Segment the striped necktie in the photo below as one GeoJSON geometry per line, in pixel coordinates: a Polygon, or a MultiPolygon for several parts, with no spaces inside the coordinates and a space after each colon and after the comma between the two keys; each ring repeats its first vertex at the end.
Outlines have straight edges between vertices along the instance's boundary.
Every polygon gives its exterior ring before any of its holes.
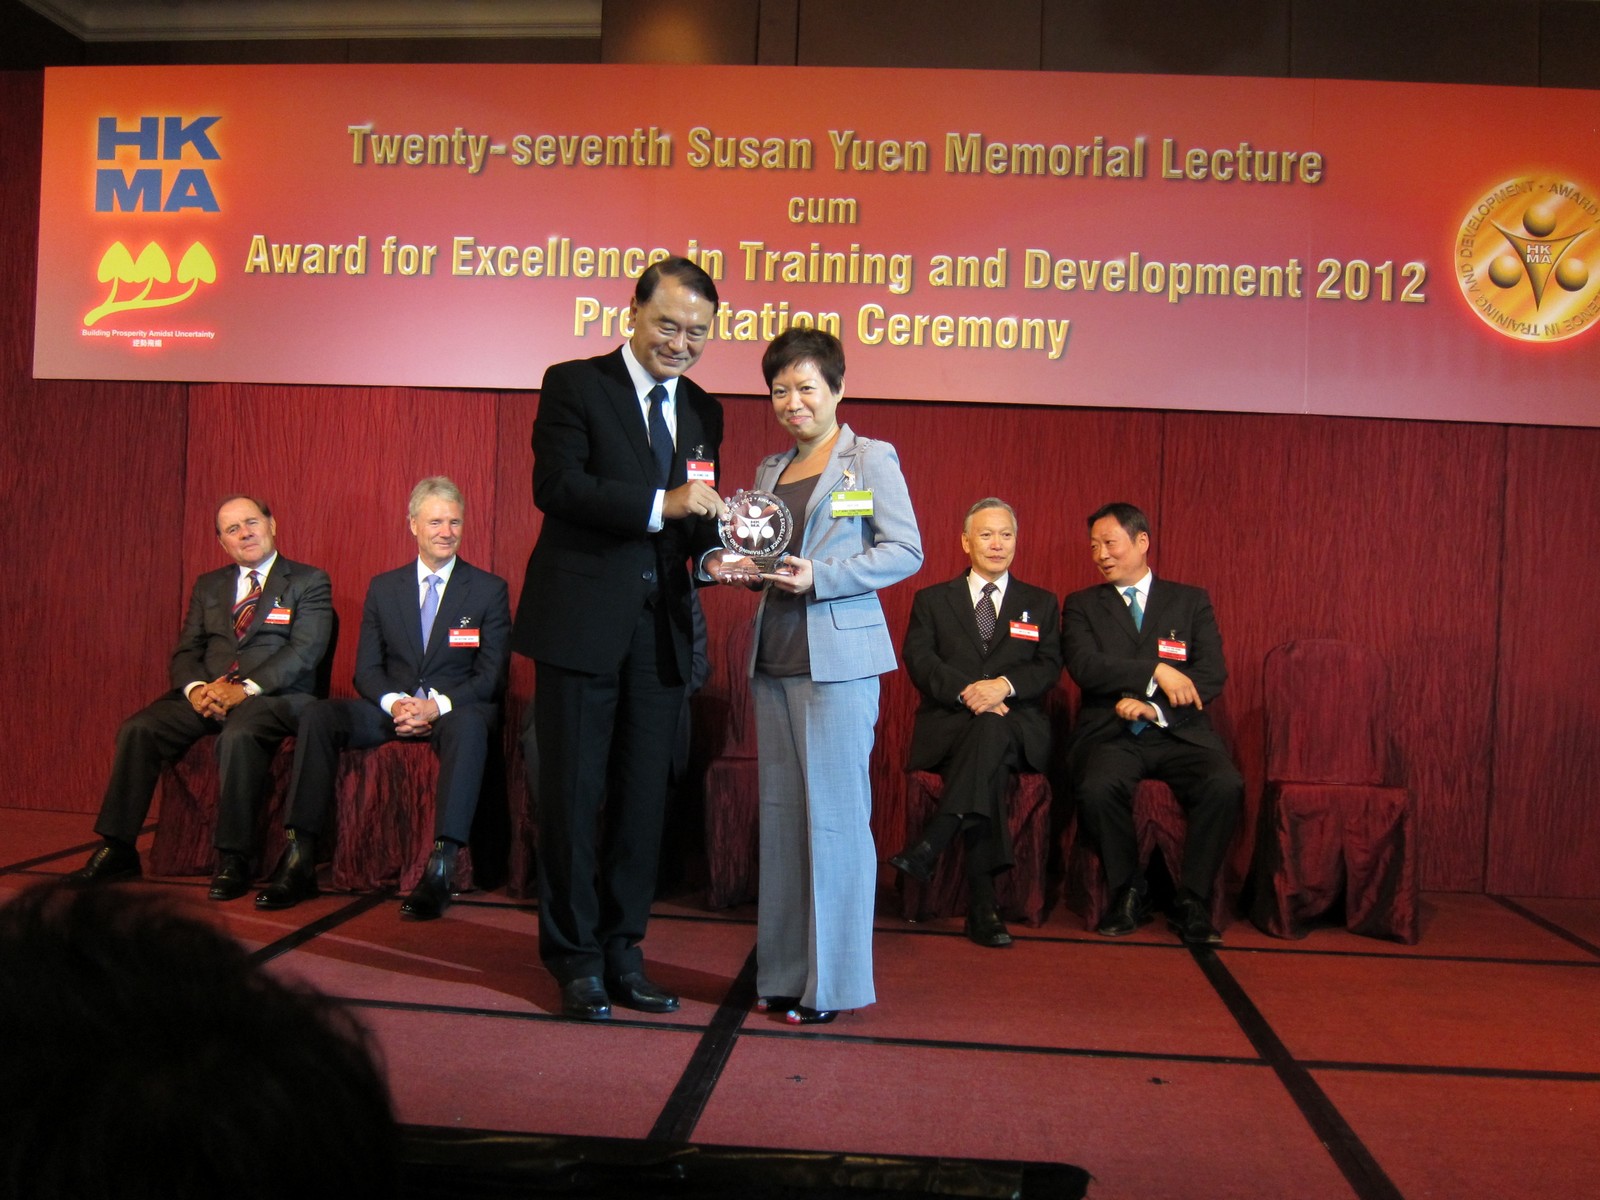
{"type": "Polygon", "coordinates": [[[242,641],[253,620],[261,593],[261,579],[258,571],[252,570],[248,572],[249,588],[244,597],[237,601],[233,609],[233,628],[236,641],[242,641]]]}

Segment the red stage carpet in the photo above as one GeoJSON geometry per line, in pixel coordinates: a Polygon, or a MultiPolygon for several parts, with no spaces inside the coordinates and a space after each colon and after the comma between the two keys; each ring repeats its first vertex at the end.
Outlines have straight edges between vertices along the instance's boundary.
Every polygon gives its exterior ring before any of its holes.
{"type": "MultiPolygon", "coordinates": [[[[645,1146],[709,1146],[1074,1164],[1092,1173],[1091,1198],[1551,1197],[1591,1191],[1600,1099],[1600,902],[1427,894],[1421,943],[1409,948],[1319,928],[1301,943],[1276,942],[1237,922],[1218,951],[1187,951],[1157,922],[1126,941],[1098,939],[1058,906],[1041,929],[1012,928],[1018,943],[1008,951],[980,950],[961,937],[959,920],[906,925],[885,887],[876,945],[879,1004],[824,1027],[796,1030],[752,1012],[753,909],[708,913],[692,895],[659,904],[646,947],[650,974],[684,998],[678,1014],[647,1018],[623,1011],[607,1026],[559,1019],[557,988],[538,966],[533,910],[495,894],[467,896],[436,923],[402,924],[393,898],[329,894],[280,915],[205,900],[203,879],[148,882],[174,891],[281,970],[347,999],[378,1036],[401,1119],[418,1127],[637,1140],[645,1146]]],[[[93,843],[88,816],[0,809],[0,896],[77,866],[93,843]]],[[[995,1194],[992,1181],[965,1194],[995,1194]]]]}

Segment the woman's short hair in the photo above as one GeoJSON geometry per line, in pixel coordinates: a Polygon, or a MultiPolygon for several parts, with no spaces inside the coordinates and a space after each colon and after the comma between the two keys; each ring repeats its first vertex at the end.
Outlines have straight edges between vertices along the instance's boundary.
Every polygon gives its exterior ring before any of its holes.
{"type": "Polygon", "coordinates": [[[840,339],[825,331],[810,327],[794,326],[778,335],[768,346],[762,357],[762,370],[768,389],[779,372],[802,362],[810,362],[835,394],[842,391],[845,369],[844,351],[840,339]]]}

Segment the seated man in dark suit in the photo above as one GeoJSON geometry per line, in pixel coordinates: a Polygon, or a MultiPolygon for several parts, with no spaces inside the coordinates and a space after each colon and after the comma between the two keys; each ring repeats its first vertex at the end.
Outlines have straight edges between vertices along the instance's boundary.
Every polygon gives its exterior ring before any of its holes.
{"type": "Polygon", "coordinates": [[[902,650],[905,667],[921,693],[908,759],[908,768],[938,771],[944,778],[941,805],[920,838],[889,860],[898,869],[926,882],[938,857],[959,830],[963,830],[971,898],[965,933],[978,945],[1003,948],[1012,942],[996,908],[992,877],[1014,865],[1005,800],[1011,770],[1043,770],[1049,757],[1050,729],[1043,701],[1058,680],[1062,668],[1055,594],[1010,577],[1017,532],[1014,512],[1007,503],[993,497],[978,501],[966,515],[961,540],[972,566],[958,578],[917,592],[902,650]]]}
{"type": "Polygon", "coordinates": [[[216,732],[221,796],[215,838],[219,866],[208,893],[213,900],[231,900],[249,889],[257,816],[270,781],[270,762],[281,741],[295,732],[300,714],[314,699],[316,670],[327,648],[332,626],[331,587],[324,571],[283,558],[275,549],[276,522],[265,502],[237,494],[222,501],[215,513],[216,538],[235,564],[200,575],[192,589],[186,619],[168,670],[173,689],[128,719],[119,730],[113,766],[95,828],[105,841],[72,877],[89,883],[138,876],[142,870],[135,842],[150,807],[161,768],[177,760],[204,734],[216,732]]]}
{"type": "Polygon", "coordinates": [[[464,502],[458,488],[445,477],[430,477],[416,484],[409,502],[409,524],[420,554],[416,561],[373,578],[365,599],[354,681],[362,699],[329,699],[309,706],[298,727],[288,818],[288,846],[271,880],[255,899],[259,909],[282,909],[317,894],[315,847],[334,788],[338,754],[343,747],[366,748],[399,739],[426,739],[440,759],[433,846],[419,885],[401,904],[402,917],[421,920],[438,918],[450,901],[450,883],[457,850],[468,841],[480,791],[491,733],[498,722],[507,673],[511,624],[506,581],[456,557],[464,525],[464,502]]]}
{"type": "Polygon", "coordinates": [[[1113,894],[1112,905],[1095,932],[1109,937],[1130,934],[1148,918],[1147,885],[1140,868],[1132,812],[1132,795],[1142,778],[1166,781],[1187,813],[1188,829],[1180,881],[1168,923],[1186,944],[1216,944],[1222,939],[1210,921],[1210,893],[1242,808],[1243,781],[1203,708],[1220,694],[1227,674],[1220,634],[1208,595],[1203,589],[1155,578],[1146,562],[1151,537],[1145,513],[1129,503],[1105,505],[1088,518],[1092,559],[1106,582],[1068,595],[1063,607],[1062,634],[1066,670],[1082,691],[1082,706],[1069,741],[1069,773],[1082,827],[1099,850],[1113,894]]]}

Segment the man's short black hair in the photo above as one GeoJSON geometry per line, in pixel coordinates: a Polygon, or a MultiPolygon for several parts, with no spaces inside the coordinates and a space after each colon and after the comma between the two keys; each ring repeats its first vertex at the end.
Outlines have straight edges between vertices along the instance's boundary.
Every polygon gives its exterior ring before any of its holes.
{"type": "Polygon", "coordinates": [[[715,283],[707,272],[692,260],[678,256],[671,256],[654,262],[641,273],[634,290],[634,303],[641,306],[652,297],[662,277],[672,277],[690,291],[700,296],[711,304],[713,311],[719,307],[719,299],[715,283]]]}
{"type": "Polygon", "coordinates": [[[1134,504],[1123,502],[1115,502],[1103,506],[1089,515],[1087,522],[1088,528],[1092,531],[1094,525],[1107,516],[1114,517],[1130,539],[1136,539],[1140,533],[1149,534],[1150,528],[1148,520],[1144,512],[1134,504]]]}
{"type": "Polygon", "coordinates": [[[373,1060],[366,1033],[344,1007],[307,987],[284,981],[260,967],[233,938],[181,910],[171,897],[140,885],[87,887],[58,881],[27,890],[0,908],[0,1197],[34,1200],[210,1200],[303,1200],[396,1194],[399,1140],[386,1085],[373,1060]]]}

